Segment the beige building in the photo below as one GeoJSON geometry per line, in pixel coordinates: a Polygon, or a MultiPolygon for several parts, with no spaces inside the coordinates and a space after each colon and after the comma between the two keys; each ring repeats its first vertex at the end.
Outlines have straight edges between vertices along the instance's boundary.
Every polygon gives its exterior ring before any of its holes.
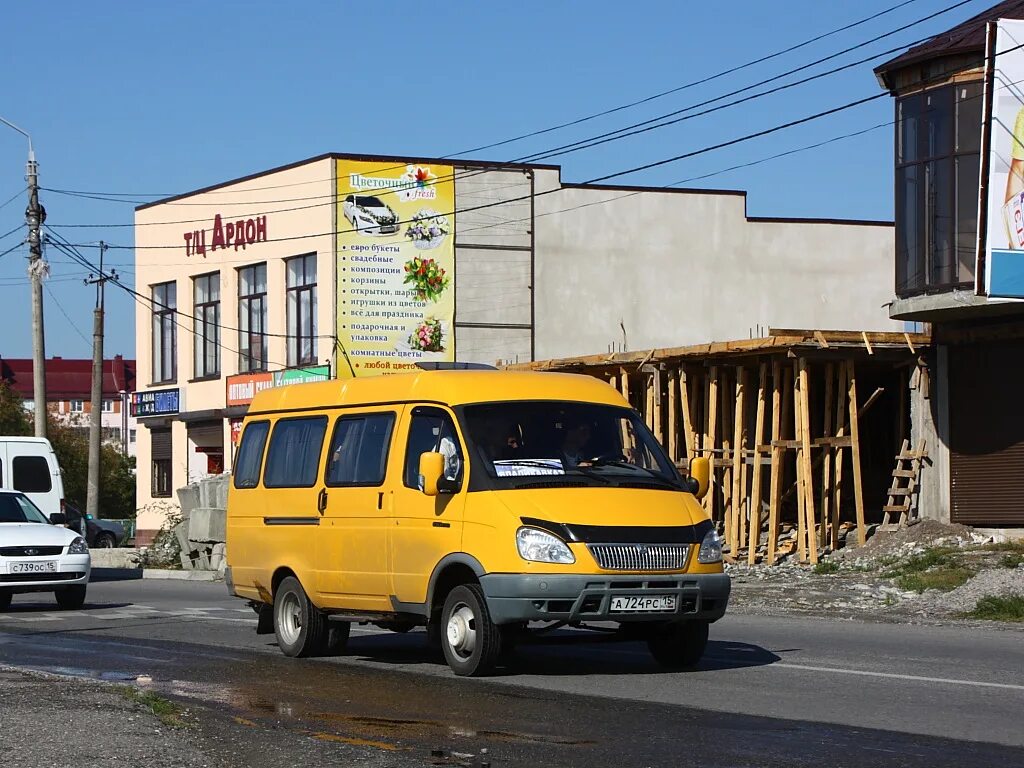
{"type": "Polygon", "coordinates": [[[233,432],[255,390],[291,381],[399,370],[422,360],[517,361],[747,337],[770,326],[876,330],[901,329],[879,309],[890,298],[893,239],[891,223],[748,219],[744,192],[563,185],[558,166],[503,165],[340,155],[327,155],[143,206],[135,212],[138,390],[132,394],[132,413],[139,418],[138,463],[139,541],[147,541],[177,502],[174,489],[208,474],[231,469],[233,432]]]}

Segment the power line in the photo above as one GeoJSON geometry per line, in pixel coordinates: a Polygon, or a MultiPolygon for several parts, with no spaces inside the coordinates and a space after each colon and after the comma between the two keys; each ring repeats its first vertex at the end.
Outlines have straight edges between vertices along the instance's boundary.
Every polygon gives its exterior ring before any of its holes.
{"type": "MultiPolygon", "coordinates": [[[[883,92],[765,129],[738,137],[729,141],[702,148],[671,158],[630,168],[584,181],[583,186],[624,176],[654,167],[696,156],[741,143],[789,128],[817,120],[867,103],[889,95],[883,92]]],[[[440,215],[451,216],[473,212],[511,203],[541,197],[561,191],[562,187],[554,187],[550,189],[504,200],[472,206],[447,212],[440,215]]],[[[353,228],[276,238],[268,238],[265,242],[282,242],[311,239],[358,231],[353,228]]],[[[140,246],[110,245],[111,249],[128,250],[150,250],[181,249],[181,244],[140,246]]],[[[399,224],[409,223],[400,220],[399,224]]]]}
{"type": "Polygon", "coordinates": [[[70,317],[65,310],[63,306],[54,293],[49,287],[48,283],[43,282],[44,287],[53,302],[57,307],[60,312],[68,322],[76,333],[91,350],[91,342],[82,333],[78,326],[70,317]]]}
{"type": "MultiPolygon", "coordinates": [[[[579,151],[602,144],[671,125],[686,119],[690,119],[787,89],[799,86],[903,49],[908,45],[913,46],[928,40],[935,36],[930,36],[853,63],[776,88],[722,105],[691,116],[658,124],[658,121],[704,106],[778,80],[866,46],[954,10],[974,0],[959,0],[959,2],[898,28],[815,61],[745,87],[714,98],[686,106],[678,110],[610,132],[586,138],[575,142],[511,160],[509,164],[532,160],[546,159],[579,151]]],[[[250,214],[252,216],[303,210],[335,204],[337,199],[335,194],[263,201],[259,204],[274,204],[290,202],[300,202],[308,200],[321,200],[328,198],[326,202],[304,206],[262,211],[250,214]]],[[[206,221],[206,219],[194,219],[168,222],[141,222],[137,224],[118,224],[108,225],[113,227],[134,226],[149,226],[171,224],[188,224],[206,221]]],[[[744,68],[744,65],[664,93],[674,92],[707,81],[736,70],[744,68]]],[[[454,181],[459,172],[454,172],[438,178],[433,182],[454,181]]],[[[53,189],[48,189],[51,191],[85,197],[96,197],[91,193],[75,193],[53,189]]],[[[375,191],[378,196],[398,193],[399,188],[375,191]]],[[[469,177],[485,173],[492,169],[485,169],[465,173],[469,177]]],[[[106,225],[61,225],[65,228],[108,226],[106,225]]],[[[180,205],[209,205],[209,203],[181,202],[173,202],[180,205]]],[[[448,157],[454,157],[477,150],[467,150],[448,157]]],[[[252,202],[244,201],[234,205],[252,205],[252,202]]],[[[490,146],[510,143],[513,139],[490,146]]],[[[144,201],[118,201],[142,203],[144,201]]],[[[383,172],[390,169],[382,169],[374,172],[383,172]]],[[[773,54],[763,59],[775,58],[773,54]]],[[[496,163],[495,167],[500,167],[503,163],[496,163]]],[[[231,202],[223,205],[233,205],[231,202]]]]}
{"type": "Polygon", "coordinates": [[[0,209],[2,209],[26,192],[28,188],[24,187],[10,198],[0,205],[0,209]]]}

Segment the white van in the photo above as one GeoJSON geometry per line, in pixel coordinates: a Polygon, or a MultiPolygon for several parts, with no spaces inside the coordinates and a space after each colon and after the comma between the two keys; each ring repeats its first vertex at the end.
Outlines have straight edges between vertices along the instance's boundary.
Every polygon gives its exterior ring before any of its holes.
{"type": "Polygon", "coordinates": [[[23,493],[48,517],[53,514],[64,512],[64,492],[61,473],[57,458],[49,441],[45,438],[0,436],[0,489],[19,491],[23,493]]]}

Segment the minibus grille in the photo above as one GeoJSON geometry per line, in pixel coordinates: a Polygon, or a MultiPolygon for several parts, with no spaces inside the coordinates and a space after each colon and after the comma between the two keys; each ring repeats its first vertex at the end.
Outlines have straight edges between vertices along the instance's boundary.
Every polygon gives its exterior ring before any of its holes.
{"type": "Polygon", "coordinates": [[[607,570],[641,571],[664,570],[680,570],[685,567],[691,544],[588,544],[588,548],[600,568],[607,570]]]}

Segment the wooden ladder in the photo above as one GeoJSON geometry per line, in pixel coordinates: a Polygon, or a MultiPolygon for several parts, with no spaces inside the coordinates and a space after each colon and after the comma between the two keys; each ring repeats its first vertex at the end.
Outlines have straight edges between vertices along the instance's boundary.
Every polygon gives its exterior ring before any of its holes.
{"type": "Polygon", "coordinates": [[[883,520],[879,530],[891,531],[907,525],[910,521],[910,511],[922,463],[927,454],[925,441],[921,440],[916,451],[911,451],[909,441],[904,439],[899,453],[896,457],[896,466],[892,474],[892,484],[888,492],[888,502],[883,508],[883,520]],[[898,523],[891,522],[891,516],[895,513],[899,513],[898,523]],[[901,485],[905,478],[907,485],[901,485]]]}

